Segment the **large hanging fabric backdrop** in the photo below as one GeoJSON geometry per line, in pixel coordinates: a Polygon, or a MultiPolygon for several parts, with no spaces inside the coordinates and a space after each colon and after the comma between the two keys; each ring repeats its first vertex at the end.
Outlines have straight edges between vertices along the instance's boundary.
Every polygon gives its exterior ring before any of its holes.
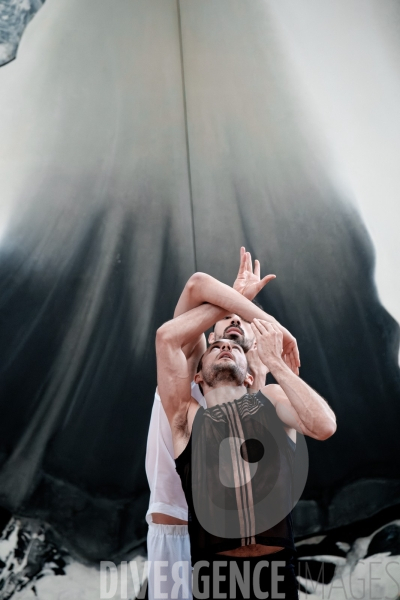
{"type": "Polygon", "coordinates": [[[185,281],[197,268],[231,284],[237,268],[239,246],[244,243],[261,261],[264,271],[278,274],[259,298],[264,307],[296,335],[301,351],[303,378],[324,395],[337,414],[338,432],[323,444],[309,440],[310,472],[307,487],[295,512],[296,535],[316,533],[353,522],[397,503],[400,490],[397,424],[399,416],[398,326],[378,302],[373,282],[373,249],[359,216],[345,198],[340,197],[302,123],[276,42],[265,2],[232,0],[118,0],[48,0],[28,29],[20,47],[18,59],[0,71],[1,225],[0,256],[1,312],[0,504],[14,513],[41,517],[50,523],[70,548],[87,559],[121,556],[144,540],[148,490],[144,470],[145,442],[156,380],[154,346],[155,329],[170,316],[185,281]]]}

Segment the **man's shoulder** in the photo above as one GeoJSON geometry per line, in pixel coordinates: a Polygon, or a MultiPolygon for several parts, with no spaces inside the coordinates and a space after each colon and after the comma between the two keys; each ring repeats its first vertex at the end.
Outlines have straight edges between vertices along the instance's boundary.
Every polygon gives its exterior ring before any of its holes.
{"type": "Polygon", "coordinates": [[[271,402],[275,407],[278,402],[287,400],[287,396],[279,384],[268,384],[259,390],[259,394],[260,394],[265,398],[271,402]]]}

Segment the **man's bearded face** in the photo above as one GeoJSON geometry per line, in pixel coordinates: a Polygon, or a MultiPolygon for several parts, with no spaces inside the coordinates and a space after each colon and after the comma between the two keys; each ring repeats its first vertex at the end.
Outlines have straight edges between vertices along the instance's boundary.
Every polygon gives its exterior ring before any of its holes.
{"type": "Polygon", "coordinates": [[[254,341],[254,336],[250,324],[242,319],[237,314],[231,314],[215,324],[214,333],[215,341],[222,339],[230,339],[240,344],[246,353],[253,345],[254,341]]]}
{"type": "Polygon", "coordinates": [[[235,386],[239,386],[243,385],[248,371],[246,358],[243,349],[239,343],[231,340],[223,339],[213,343],[203,356],[201,371],[204,382],[210,387],[215,387],[217,383],[222,382],[231,383],[235,386]]]}

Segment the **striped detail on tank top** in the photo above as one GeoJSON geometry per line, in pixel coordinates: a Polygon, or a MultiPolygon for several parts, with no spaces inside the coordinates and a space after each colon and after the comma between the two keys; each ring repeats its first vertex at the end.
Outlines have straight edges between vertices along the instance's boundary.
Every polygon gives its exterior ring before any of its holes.
{"type": "MultiPolygon", "coordinates": [[[[253,395],[246,394],[243,398],[236,400],[232,403],[227,404],[234,404],[237,408],[240,418],[243,418],[247,416],[253,415],[259,411],[262,407],[261,402],[253,395]]],[[[217,405],[207,409],[204,414],[204,418],[209,418],[216,422],[222,421],[226,421],[226,411],[222,411],[222,406],[228,405],[225,403],[221,405],[217,405]]]]}
{"type": "MultiPolygon", "coordinates": [[[[253,496],[251,480],[250,465],[247,459],[247,452],[246,445],[241,446],[245,440],[245,436],[243,430],[240,418],[243,409],[249,415],[254,411],[248,412],[250,406],[244,406],[245,402],[238,406],[237,402],[224,404],[219,406],[229,426],[231,459],[233,468],[236,498],[242,546],[256,543],[255,536],[255,518],[253,496]],[[241,448],[242,446],[243,457],[241,455],[241,448]]],[[[254,407],[256,413],[258,408],[254,407]]]]}

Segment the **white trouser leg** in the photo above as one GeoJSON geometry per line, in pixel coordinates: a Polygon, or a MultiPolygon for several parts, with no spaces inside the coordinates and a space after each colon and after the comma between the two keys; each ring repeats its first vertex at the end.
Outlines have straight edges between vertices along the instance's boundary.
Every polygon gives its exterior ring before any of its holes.
{"type": "Polygon", "coordinates": [[[147,541],[149,567],[148,594],[149,600],[192,600],[191,571],[190,544],[187,525],[163,525],[150,523],[148,532],[147,541]]]}

